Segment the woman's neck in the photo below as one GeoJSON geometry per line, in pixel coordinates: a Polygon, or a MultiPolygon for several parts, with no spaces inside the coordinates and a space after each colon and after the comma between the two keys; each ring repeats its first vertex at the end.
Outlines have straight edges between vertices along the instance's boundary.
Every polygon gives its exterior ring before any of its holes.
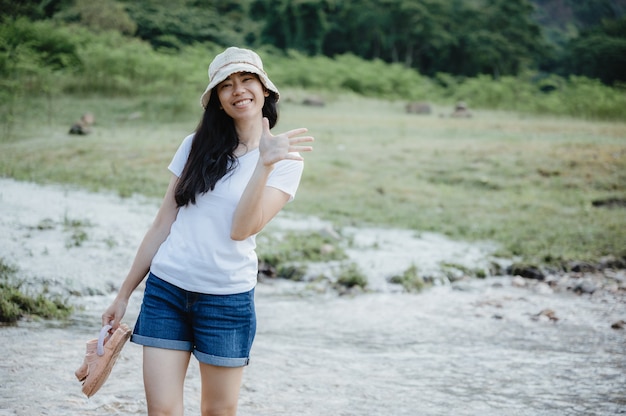
{"type": "Polygon", "coordinates": [[[262,125],[260,121],[259,122],[249,123],[241,124],[243,123],[237,123],[235,127],[239,140],[239,146],[234,153],[239,156],[245,153],[258,147],[260,140],[262,132],[262,125]]]}

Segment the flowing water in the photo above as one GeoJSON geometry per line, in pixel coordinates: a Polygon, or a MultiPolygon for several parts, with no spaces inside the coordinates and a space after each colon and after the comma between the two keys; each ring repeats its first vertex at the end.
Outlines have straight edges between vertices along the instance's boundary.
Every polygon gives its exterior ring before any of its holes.
{"type": "MultiPolygon", "coordinates": [[[[270,279],[258,285],[256,301],[259,324],[250,364],[244,373],[239,409],[239,416],[300,415],[611,415],[626,414],[626,330],[612,329],[610,324],[626,317],[626,305],[622,298],[606,294],[587,296],[514,287],[511,278],[502,277],[440,285],[419,294],[396,293],[385,286],[385,278],[373,279],[373,292],[342,296],[303,284],[270,279]],[[553,310],[552,319],[541,311],[553,310]]],[[[0,415],[146,415],[141,372],[141,347],[128,343],[107,382],[91,400],[83,396],[72,372],[81,364],[85,342],[97,334],[100,315],[113,296],[107,288],[119,283],[157,206],[155,202],[137,199],[123,200],[110,195],[96,195],[69,189],[36,186],[2,179],[0,183],[0,256],[13,261],[35,286],[46,285],[51,292],[72,288],[71,302],[78,307],[70,322],[21,321],[17,326],[0,327],[0,415]],[[68,245],[68,219],[78,219],[87,224],[88,241],[76,247],[68,245]]],[[[359,235],[364,245],[350,254],[365,264],[370,276],[382,276],[413,262],[429,265],[427,259],[451,257],[478,264],[488,261],[489,247],[466,246],[433,235],[419,236],[398,231],[389,234],[369,229],[359,235]],[[407,254],[398,256],[401,246],[407,254]]],[[[198,415],[200,385],[196,362],[192,359],[185,388],[186,415],[198,415]]],[[[141,301],[141,290],[134,294],[125,319],[132,325],[141,301]]],[[[307,227],[318,227],[315,221],[307,220],[307,227]]],[[[275,225],[297,226],[286,220],[275,225]]]]}

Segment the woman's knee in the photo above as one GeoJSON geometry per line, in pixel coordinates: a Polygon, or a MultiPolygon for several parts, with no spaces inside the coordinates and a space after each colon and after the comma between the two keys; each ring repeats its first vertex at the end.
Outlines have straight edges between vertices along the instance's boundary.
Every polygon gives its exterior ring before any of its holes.
{"type": "Polygon", "coordinates": [[[235,416],[237,412],[237,402],[231,403],[215,403],[217,402],[210,403],[203,400],[202,404],[201,415],[204,416],[235,416]]]}
{"type": "Polygon", "coordinates": [[[202,384],[202,405],[201,403],[202,416],[232,416],[236,415],[239,393],[243,372],[243,367],[234,368],[220,367],[204,364],[200,364],[202,384]]]}

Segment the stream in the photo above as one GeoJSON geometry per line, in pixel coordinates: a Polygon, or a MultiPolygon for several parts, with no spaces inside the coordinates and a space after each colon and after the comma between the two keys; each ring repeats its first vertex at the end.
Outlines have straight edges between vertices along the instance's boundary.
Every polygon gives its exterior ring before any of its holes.
{"type": "MultiPolygon", "coordinates": [[[[349,255],[367,270],[371,290],[342,296],[331,290],[320,290],[302,282],[266,278],[258,285],[256,296],[258,327],[249,367],[245,369],[238,416],[403,415],[530,415],[626,415],[626,330],[611,328],[613,323],[626,318],[625,298],[608,293],[581,296],[571,292],[555,293],[517,285],[510,276],[463,280],[435,286],[420,293],[407,294],[389,286],[386,277],[416,263],[427,269],[447,259],[474,265],[488,264],[493,246],[454,242],[433,234],[418,235],[400,230],[351,229],[356,245],[349,255]]],[[[31,287],[47,287],[51,293],[67,293],[76,311],[68,322],[28,320],[0,328],[0,415],[146,415],[141,370],[141,347],[128,342],[104,387],[90,399],[85,398],[73,373],[82,362],[85,341],[97,335],[101,313],[114,296],[111,288],[119,284],[159,204],[155,201],[139,198],[123,199],[110,194],[95,194],[67,187],[41,186],[0,178],[0,257],[18,266],[31,287]],[[89,237],[80,245],[72,246],[70,220],[84,227],[89,237]]],[[[185,415],[199,415],[200,381],[194,357],[185,384],[185,415]]],[[[274,227],[313,229],[324,226],[315,219],[277,218],[274,227]]],[[[140,307],[141,288],[133,296],[124,321],[132,325],[140,307]]]]}

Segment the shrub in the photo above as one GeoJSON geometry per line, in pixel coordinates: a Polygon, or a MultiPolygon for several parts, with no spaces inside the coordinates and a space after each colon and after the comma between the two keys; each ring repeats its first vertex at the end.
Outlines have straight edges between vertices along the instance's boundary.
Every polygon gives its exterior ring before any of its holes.
{"type": "Polygon", "coordinates": [[[351,263],[346,267],[344,267],[338,277],[336,282],[336,286],[351,289],[357,287],[363,289],[367,287],[368,282],[367,277],[363,275],[356,264],[351,263]]]}
{"type": "Polygon", "coordinates": [[[306,273],[307,269],[306,265],[299,266],[289,265],[282,265],[278,267],[277,276],[284,279],[295,281],[302,281],[306,273]]]}
{"type": "Polygon", "coordinates": [[[419,292],[428,286],[426,282],[420,275],[418,269],[415,265],[412,265],[400,275],[398,275],[391,277],[390,282],[396,284],[400,284],[408,292],[419,292]]]}
{"type": "Polygon", "coordinates": [[[72,313],[73,307],[66,305],[60,298],[49,298],[44,292],[33,295],[25,294],[21,289],[21,283],[15,283],[15,276],[18,270],[0,259],[0,322],[9,323],[15,323],[21,318],[26,315],[41,317],[47,319],[63,319],[68,317],[72,313]]]}

